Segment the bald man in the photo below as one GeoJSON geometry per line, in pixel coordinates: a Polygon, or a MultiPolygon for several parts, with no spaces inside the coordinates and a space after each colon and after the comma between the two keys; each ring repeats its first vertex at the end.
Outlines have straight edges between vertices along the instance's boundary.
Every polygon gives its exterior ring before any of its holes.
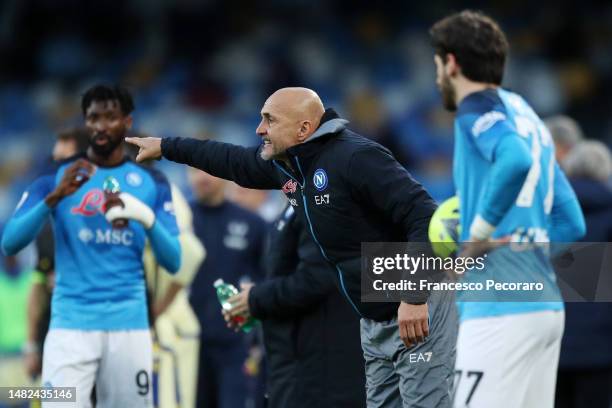
{"type": "MultiPolygon", "coordinates": [[[[316,92],[303,88],[285,88],[277,91],[267,99],[261,111],[261,122],[256,130],[263,143],[257,147],[246,148],[225,143],[179,138],[125,139],[140,147],[137,161],[163,157],[176,162],[199,168],[215,176],[231,180],[247,188],[262,189],[281,189],[310,233],[324,258],[332,265],[339,290],[361,318],[361,339],[366,365],[366,386],[368,407],[450,407],[457,323],[453,300],[449,293],[416,291],[386,292],[383,302],[363,302],[361,288],[361,242],[428,242],[427,228],[436,205],[424,188],[411,177],[386,148],[347,129],[347,121],[342,119],[331,109],[326,110],[316,92]]],[[[382,277],[366,270],[364,274],[364,288],[382,277]]]]}

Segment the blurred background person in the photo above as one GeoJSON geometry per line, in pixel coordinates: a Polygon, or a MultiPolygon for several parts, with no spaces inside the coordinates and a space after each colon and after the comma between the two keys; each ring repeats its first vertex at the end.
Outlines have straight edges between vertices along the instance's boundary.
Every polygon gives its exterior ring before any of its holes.
{"type": "Polygon", "coordinates": [[[89,136],[85,128],[76,128],[67,130],[58,133],[57,139],[53,147],[52,154],[52,158],[54,162],[59,162],[80,153],[85,152],[89,144],[88,138],[89,136]]]}
{"type": "Polygon", "coordinates": [[[242,292],[229,300],[233,305],[232,311],[223,313],[229,322],[232,316],[251,316],[260,320],[262,324],[267,368],[267,403],[269,408],[298,407],[358,408],[366,406],[365,387],[365,371],[359,335],[359,319],[338,291],[334,278],[334,272],[321,255],[319,250],[306,229],[296,218],[292,207],[288,206],[275,224],[265,256],[267,260],[267,279],[256,285],[244,284],[242,292]]]}
{"type": "MultiPolygon", "coordinates": [[[[145,252],[143,256],[148,293],[148,304],[153,337],[153,377],[155,406],[161,408],[191,408],[195,406],[197,391],[197,381],[200,326],[188,300],[187,290],[206,255],[205,249],[193,231],[193,216],[189,204],[184,195],[174,182],[170,182],[172,202],[177,221],[182,256],[180,270],[174,275],[170,274],[156,261],[149,244],[145,248],[145,252]]],[[[131,144],[123,143],[131,161],[136,157],[137,151],[131,144]]],[[[145,134],[132,132],[132,136],[146,138],[145,134]]],[[[153,167],[156,163],[144,161],[143,166],[153,167]]]]}
{"type": "Polygon", "coordinates": [[[178,225],[180,231],[179,240],[182,252],[182,260],[181,267],[176,275],[171,275],[156,262],[149,247],[145,253],[145,270],[150,299],[154,337],[153,373],[157,386],[157,408],[191,408],[195,406],[197,391],[197,384],[200,326],[196,316],[189,303],[186,289],[191,283],[205,256],[205,249],[193,232],[192,227],[192,215],[189,205],[178,188],[172,186],[172,197],[178,225]]]}
{"type": "MultiPolygon", "coordinates": [[[[609,408],[612,404],[612,355],[609,348],[612,343],[612,303],[575,303],[567,302],[565,330],[562,342],[557,384],[556,408],[609,408]]],[[[567,155],[564,162],[566,172],[575,191],[585,216],[587,233],[582,242],[612,242],[612,191],[607,183],[612,173],[612,160],[610,151],[601,141],[585,140],[577,143],[567,155]]]]}
{"type": "MultiPolygon", "coordinates": [[[[244,208],[257,214],[265,220],[269,227],[283,210],[286,203],[284,195],[277,191],[272,191],[249,189],[232,182],[226,181],[226,198],[244,208]]],[[[249,377],[253,377],[249,383],[249,392],[254,398],[255,408],[261,408],[265,402],[262,397],[265,393],[266,385],[265,385],[267,369],[266,361],[263,357],[264,352],[263,335],[261,325],[256,325],[250,337],[251,343],[249,346],[249,355],[245,364],[245,371],[249,377]]],[[[267,262],[262,260],[262,270],[268,270],[267,262]]]]}
{"type": "Polygon", "coordinates": [[[227,198],[231,201],[246,209],[256,213],[263,218],[266,222],[271,223],[275,220],[282,211],[285,204],[285,198],[277,191],[258,190],[245,188],[233,182],[229,182],[227,188],[227,198]]]}
{"type": "MultiPolygon", "coordinates": [[[[29,378],[33,381],[32,385],[41,385],[38,383],[42,367],[42,353],[44,341],[49,328],[51,295],[54,284],[54,241],[51,223],[47,223],[42,229],[35,242],[36,260],[31,276],[31,281],[27,299],[26,314],[27,318],[26,327],[26,338],[22,348],[24,368],[29,378]]],[[[51,154],[52,162],[46,163],[47,168],[56,166],[58,162],[85,151],[88,145],[88,134],[84,128],[73,128],[58,133],[51,154]]]]}
{"type": "MultiPolygon", "coordinates": [[[[29,377],[23,364],[22,349],[26,339],[26,306],[32,273],[31,269],[27,267],[27,260],[22,256],[4,256],[0,252],[0,387],[21,387],[34,385],[29,377]]],[[[5,392],[0,397],[0,407],[23,407],[28,405],[9,399],[5,392]]]]}
{"type": "Polygon", "coordinates": [[[219,278],[238,287],[240,282],[259,282],[262,277],[262,255],[267,229],[265,221],[256,214],[241,207],[227,200],[225,190],[227,182],[196,169],[190,169],[188,173],[194,199],[191,205],[193,216],[194,233],[201,241],[207,250],[207,257],[200,267],[190,287],[189,300],[201,326],[197,400],[197,408],[237,408],[244,407],[248,399],[257,399],[254,395],[247,396],[250,380],[244,371],[244,365],[247,359],[251,339],[247,339],[243,332],[235,332],[228,330],[220,310],[213,283],[219,278]]]}
{"type": "MultiPolygon", "coordinates": [[[[28,296],[27,313],[27,339],[23,349],[25,366],[29,376],[35,378],[41,374],[42,352],[44,341],[49,328],[51,295],[54,284],[54,240],[52,227],[49,221],[43,228],[36,239],[35,244],[37,255],[37,261],[32,276],[32,282],[28,296]]],[[[85,151],[89,145],[89,138],[86,128],[75,128],[58,133],[52,152],[53,166],[62,161],[85,151]]]]}
{"type": "Polygon", "coordinates": [[[163,408],[195,408],[197,392],[198,356],[200,345],[200,326],[197,318],[189,303],[186,288],[190,285],[205,257],[205,249],[193,232],[192,213],[188,203],[178,188],[171,183],[172,200],[180,233],[179,240],[182,257],[181,266],[175,275],[168,273],[156,260],[150,246],[146,248],[144,256],[145,273],[149,294],[149,303],[151,308],[154,345],[153,352],[153,373],[156,407],[163,408]]]}
{"type": "Polygon", "coordinates": [[[558,115],[547,118],[544,122],[546,126],[549,130],[553,139],[555,146],[555,156],[558,163],[563,167],[565,166],[565,160],[573,148],[584,139],[584,135],[580,126],[575,120],[568,116],[564,115],[558,115]]]}

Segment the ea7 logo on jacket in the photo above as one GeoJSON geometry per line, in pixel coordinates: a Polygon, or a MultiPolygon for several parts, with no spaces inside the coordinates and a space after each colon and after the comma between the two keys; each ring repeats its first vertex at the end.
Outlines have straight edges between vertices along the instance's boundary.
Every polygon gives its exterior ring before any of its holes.
{"type": "Polygon", "coordinates": [[[286,194],[293,193],[295,193],[297,189],[297,182],[296,182],[292,180],[288,180],[283,186],[282,188],[282,192],[286,194]]]}
{"type": "Polygon", "coordinates": [[[313,178],[313,182],[315,186],[318,191],[322,191],[327,187],[328,183],[328,177],[324,169],[317,169],[314,174],[313,178]]]}
{"type": "Polygon", "coordinates": [[[316,195],[314,196],[315,202],[316,205],[329,204],[330,204],[330,196],[329,194],[325,194],[323,195],[316,195]]]}

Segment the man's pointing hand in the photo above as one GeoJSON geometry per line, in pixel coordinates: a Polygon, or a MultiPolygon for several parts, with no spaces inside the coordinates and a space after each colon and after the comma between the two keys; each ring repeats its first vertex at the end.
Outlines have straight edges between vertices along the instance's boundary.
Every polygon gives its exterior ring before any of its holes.
{"type": "Polygon", "coordinates": [[[140,162],[155,159],[159,159],[162,157],[161,144],[161,138],[149,137],[142,138],[136,137],[126,137],[125,141],[131,144],[135,145],[139,147],[139,151],[135,161],[140,162]]]}

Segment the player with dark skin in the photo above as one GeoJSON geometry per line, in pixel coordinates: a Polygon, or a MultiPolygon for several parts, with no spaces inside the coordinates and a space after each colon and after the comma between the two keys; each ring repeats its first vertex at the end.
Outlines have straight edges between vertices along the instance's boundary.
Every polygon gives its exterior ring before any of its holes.
{"type": "Polygon", "coordinates": [[[45,199],[45,203],[52,208],[63,198],[72,194],[84,184],[94,172],[97,165],[105,167],[111,167],[120,164],[124,158],[122,143],[127,132],[132,126],[133,120],[130,114],[126,115],[122,112],[120,103],[116,100],[107,100],[105,101],[92,101],[86,109],[85,113],[85,125],[90,135],[90,145],[87,151],[87,160],[81,158],[67,168],[61,180],[55,189],[45,199]]]}
{"type": "Polygon", "coordinates": [[[58,277],[54,291],[50,327],[44,346],[42,383],[75,385],[79,390],[76,401],[78,406],[90,406],[89,399],[92,388],[96,386],[98,407],[152,407],[153,400],[149,379],[152,374],[152,341],[147,313],[146,287],[143,278],[143,253],[148,240],[156,262],[172,275],[181,268],[181,255],[176,218],[172,212],[170,186],[164,175],[152,169],[144,169],[129,162],[124,155],[123,141],[132,124],[133,99],[129,92],[119,85],[93,85],[81,97],[81,109],[86,132],[86,151],[68,160],[52,171],[38,178],[24,193],[16,211],[5,227],[0,245],[3,252],[9,254],[18,253],[36,237],[45,221],[52,219],[56,241],[55,254],[58,277]],[[106,185],[108,179],[118,184],[116,178],[126,181],[128,191],[113,191],[121,205],[109,205],[106,185]],[[119,232],[115,222],[129,220],[131,225],[119,232]],[[70,361],[58,355],[64,352],[69,353],[70,361]],[[70,335],[75,335],[78,341],[70,340],[70,335]],[[85,337],[97,340],[79,341],[85,337]]]}

